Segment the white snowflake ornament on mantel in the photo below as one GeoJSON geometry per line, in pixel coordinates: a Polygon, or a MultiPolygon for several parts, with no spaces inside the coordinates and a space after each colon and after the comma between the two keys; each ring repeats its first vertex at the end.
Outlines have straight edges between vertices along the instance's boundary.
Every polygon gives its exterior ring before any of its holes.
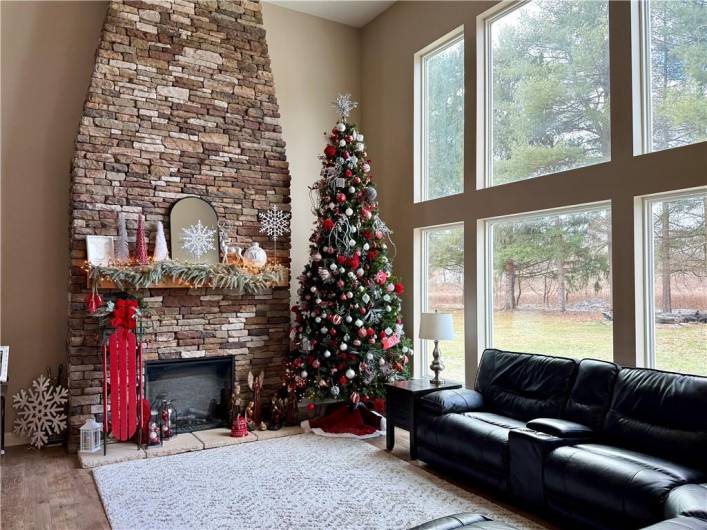
{"type": "Polygon", "coordinates": [[[52,385],[50,379],[44,375],[40,375],[33,383],[29,390],[23,389],[13,396],[13,406],[17,411],[15,422],[14,431],[18,434],[29,439],[31,445],[40,449],[48,442],[48,437],[53,434],[60,434],[67,426],[67,419],[65,405],[68,399],[68,390],[58,385],[52,385]]]}
{"type": "Polygon", "coordinates": [[[182,229],[182,233],[181,237],[183,249],[191,253],[195,260],[199,260],[211,250],[215,249],[215,244],[216,230],[204,225],[199,218],[196,224],[191,225],[182,229]]]}
{"type": "Polygon", "coordinates": [[[260,232],[266,234],[273,239],[276,248],[277,239],[290,231],[289,225],[289,221],[291,214],[282,210],[278,209],[277,205],[273,205],[268,211],[258,213],[260,221],[260,232]]]}

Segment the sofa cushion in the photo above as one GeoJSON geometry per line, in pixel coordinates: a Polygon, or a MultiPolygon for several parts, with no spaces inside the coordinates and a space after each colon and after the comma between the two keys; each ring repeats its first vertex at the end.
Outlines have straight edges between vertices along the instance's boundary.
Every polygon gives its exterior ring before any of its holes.
{"type": "Polygon", "coordinates": [[[579,363],[576,377],[568,398],[564,413],[565,419],[588,426],[597,431],[601,429],[607,411],[609,407],[616,378],[620,369],[616,364],[592,359],[582,359],[579,363]]]}
{"type": "Polygon", "coordinates": [[[650,524],[663,518],[663,504],[672,489],[686,483],[699,481],[704,474],[698,470],[654,456],[616,447],[597,444],[581,444],[554,449],[546,458],[544,470],[544,482],[547,495],[574,503],[582,503],[590,512],[593,506],[605,513],[612,513],[620,519],[638,524],[650,524]]]}
{"type": "Polygon", "coordinates": [[[462,513],[453,515],[442,517],[415,527],[408,530],[469,530],[473,529],[478,530],[513,530],[515,528],[499,521],[494,521],[480,514],[466,513],[462,513]]]}
{"type": "Polygon", "coordinates": [[[665,520],[644,528],[641,530],[707,530],[707,521],[698,518],[682,516],[677,517],[665,520]]]}
{"type": "Polygon", "coordinates": [[[577,365],[575,360],[561,357],[509,352],[493,349],[487,349],[483,353],[478,372],[475,388],[483,395],[485,409],[500,415],[526,421],[540,417],[560,417],[565,405],[574,377],[577,365]]]}
{"type": "Polygon", "coordinates": [[[604,432],[613,444],[677,461],[707,471],[707,412],[707,378],[648,369],[622,368],[618,375],[611,404],[604,425],[604,432]]]}
{"type": "Polygon", "coordinates": [[[508,468],[508,434],[511,429],[525,427],[524,423],[516,420],[491,413],[481,412],[472,412],[463,414],[448,414],[435,418],[433,422],[424,421],[418,426],[417,435],[418,442],[427,446],[432,447],[448,458],[456,459],[463,463],[475,465],[498,472],[506,472],[508,468]]]}

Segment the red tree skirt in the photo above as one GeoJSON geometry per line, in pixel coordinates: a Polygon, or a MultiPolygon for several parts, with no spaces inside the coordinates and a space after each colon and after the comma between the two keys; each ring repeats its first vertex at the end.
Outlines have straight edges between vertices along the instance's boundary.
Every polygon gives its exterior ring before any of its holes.
{"type": "Polygon", "coordinates": [[[370,410],[363,405],[351,410],[350,405],[342,405],[330,413],[320,418],[302,421],[301,426],[305,432],[311,432],[322,436],[337,437],[368,438],[376,437],[385,433],[385,418],[379,414],[370,410]]]}

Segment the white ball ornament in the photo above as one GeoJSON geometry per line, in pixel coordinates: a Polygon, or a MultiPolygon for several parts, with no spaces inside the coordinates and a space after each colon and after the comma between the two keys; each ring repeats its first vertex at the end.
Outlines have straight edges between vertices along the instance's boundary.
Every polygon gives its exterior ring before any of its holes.
{"type": "Polygon", "coordinates": [[[349,271],[347,274],[348,277],[351,278],[355,278],[355,273],[353,271],[349,271]]]}
{"type": "Polygon", "coordinates": [[[328,205],[328,208],[331,210],[333,210],[335,207],[336,206],[334,202],[330,202],[328,205]]]}
{"type": "Polygon", "coordinates": [[[360,268],[356,270],[356,274],[358,277],[362,277],[364,275],[364,271],[363,268],[360,268]]]}
{"type": "Polygon", "coordinates": [[[373,354],[369,352],[366,356],[367,360],[373,360],[374,356],[373,354]]]}
{"type": "Polygon", "coordinates": [[[363,321],[359,319],[358,319],[354,322],[355,326],[360,327],[363,325],[363,321]]]}
{"type": "Polygon", "coordinates": [[[340,147],[344,147],[346,145],[346,141],[343,139],[339,141],[339,145],[340,147]]]}
{"type": "Polygon", "coordinates": [[[317,290],[316,286],[312,286],[311,288],[310,286],[310,291],[314,293],[314,292],[318,291],[317,290]]]}
{"type": "Polygon", "coordinates": [[[383,296],[383,300],[386,302],[389,302],[391,299],[390,295],[386,294],[383,296]]]}
{"type": "Polygon", "coordinates": [[[337,131],[341,132],[345,131],[346,127],[345,123],[339,122],[336,126],[337,131]]]}
{"type": "Polygon", "coordinates": [[[392,309],[390,305],[388,305],[385,307],[385,311],[387,312],[390,312],[392,309]]]}
{"type": "Polygon", "coordinates": [[[319,298],[318,298],[314,300],[316,301],[315,302],[317,305],[321,303],[323,301],[319,298]]]}
{"type": "Polygon", "coordinates": [[[324,358],[329,358],[331,356],[331,352],[329,350],[325,350],[323,354],[324,358]]]}
{"type": "Polygon", "coordinates": [[[347,208],[345,211],[345,213],[348,217],[349,216],[353,215],[353,210],[351,208],[347,208]]]}
{"type": "Polygon", "coordinates": [[[385,360],[385,359],[381,357],[379,360],[379,366],[384,366],[386,361],[385,360]]]}
{"type": "Polygon", "coordinates": [[[363,171],[367,173],[370,171],[370,165],[368,163],[364,163],[362,167],[363,171]]]}
{"type": "Polygon", "coordinates": [[[370,249],[370,245],[367,243],[366,242],[363,246],[363,250],[366,251],[368,251],[370,249]]]}
{"type": "Polygon", "coordinates": [[[328,330],[327,328],[323,326],[320,330],[321,334],[325,334],[329,331],[328,330]]]}
{"type": "Polygon", "coordinates": [[[333,264],[330,264],[329,268],[331,269],[329,270],[336,271],[337,269],[337,265],[335,263],[331,263],[333,264]]]}
{"type": "Polygon", "coordinates": [[[349,299],[352,299],[354,295],[353,292],[350,291],[346,293],[346,297],[349,299]]]}
{"type": "Polygon", "coordinates": [[[315,321],[316,323],[320,323],[321,321],[321,317],[317,316],[316,318],[315,316],[315,321]]]}
{"type": "Polygon", "coordinates": [[[345,273],[345,269],[342,267],[341,266],[338,270],[340,271],[338,272],[342,274],[345,273]]]}
{"type": "Polygon", "coordinates": [[[345,351],[349,348],[348,347],[346,343],[342,343],[339,347],[339,348],[341,351],[345,351]]]}
{"type": "Polygon", "coordinates": [[[355,191],[355,187],[351,186],[348,188],[348,192],[350,193],[354,193],[355,191]]]}
{"type": "Polygon", "coordinates": [[[345,318],[345,320],[347,323],[351,323],[352,321],[352,317],[349,315],[348,314],[345,318]]]}
{"type": "Polygon", "coordinates": [[[308,374],[309,373],[305,370],[303,370],[300,375],[301,375],[302,378],[307,378],[308,374]]]}
{"type": "Polygon", "coordinates": [[[354,239],[350,239],[352,240],[349,240],[349,246],[351,247],[355,247],[356,245],[356,241],[354,239]]]}
{"type": "Polygon", "coordinates": [[[402,350],[403,353],[407,353],[409,349],[407,346],[403,346],[401,350],[402,350]]]}
{"type": "Polygon", "coordinates": [[[370,300],[370,296],[368,294],[364,294],[362,297],[362,301],[367,304],[370,300]]]}
{"type": "Polygon", "coordinates": [[[355,377],[355,373],[353,369],[349,368],[345,373],[345,374],[348,379],[352,379],[355,377]]]}

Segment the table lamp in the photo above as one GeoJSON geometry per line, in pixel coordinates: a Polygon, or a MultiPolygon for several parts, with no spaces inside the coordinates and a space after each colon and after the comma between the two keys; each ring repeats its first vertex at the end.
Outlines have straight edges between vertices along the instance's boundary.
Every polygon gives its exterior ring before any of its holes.
{"type": "Polygon", "coordinates": [[[419,338],[423,339],[434,340],[433,359],[430,368],[435,374],[434,378],[429,381],[433,384],[441,384],[445,381],[439,379],[439,373],[444,369],[444,365],[441,359],[441,353],[438,346],[439,340],[452,340],[454,336],[453,322],[452,315],[448,313],[440,313],[436,311],[433,313],[422,313],[420,323],[419,338]]]}

